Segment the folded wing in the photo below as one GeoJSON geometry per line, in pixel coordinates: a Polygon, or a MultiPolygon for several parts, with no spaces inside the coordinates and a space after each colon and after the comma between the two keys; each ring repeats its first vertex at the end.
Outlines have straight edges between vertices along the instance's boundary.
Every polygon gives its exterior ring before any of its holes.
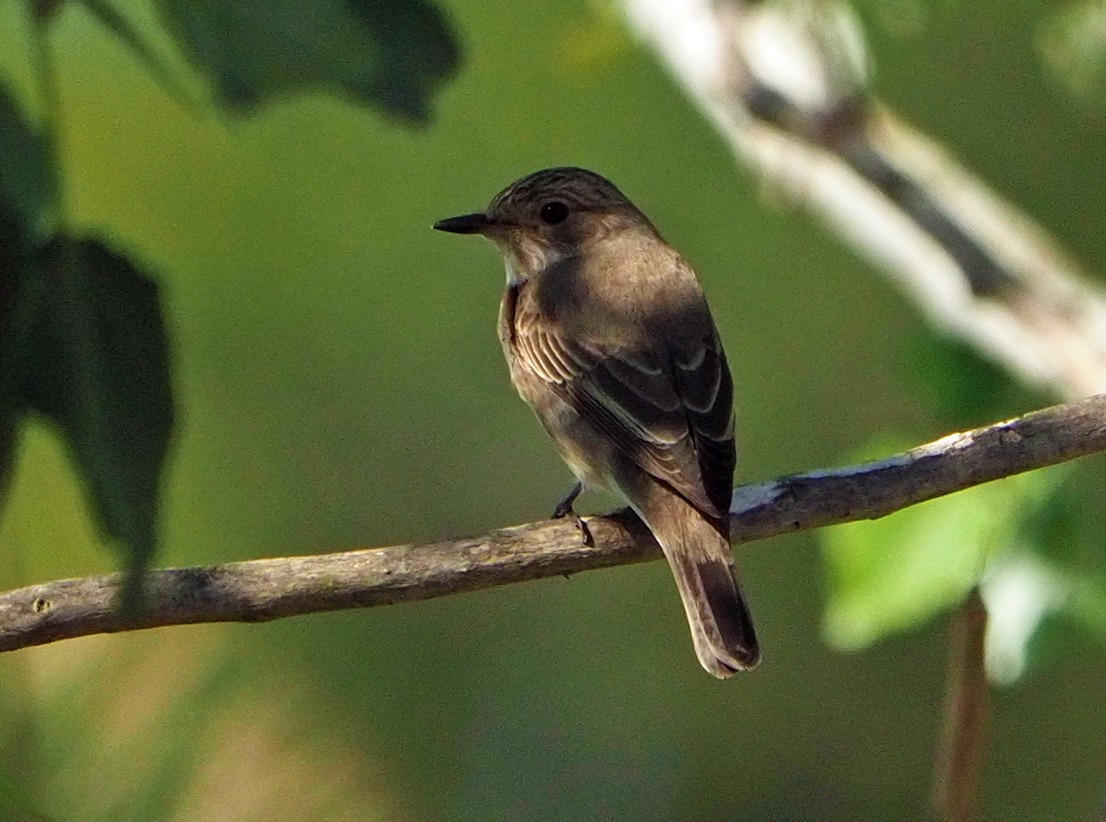
{"type": "Polygon", "coordinates": [[[728,511],[735,463],[732,417],[732,382],[718,336],[703,304],[701,334],[691,336],[674,327],[636,334],[583,336],[569,341],[532,314],[516,315],[515,354],[530,371],[544,380],[587,420],[610,437],[620,451],[646,472],[669,486],[704,513],[717,519],[728,511]]]}

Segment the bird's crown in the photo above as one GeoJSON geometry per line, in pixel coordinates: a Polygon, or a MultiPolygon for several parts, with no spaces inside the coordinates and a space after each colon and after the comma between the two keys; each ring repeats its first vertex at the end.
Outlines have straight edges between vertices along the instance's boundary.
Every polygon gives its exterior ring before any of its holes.
{"type": "Polygon", "coordinates": [[[563,202],[571,211],[588,210],[614,206],[634,206],[610,181],[598,174],[578,167],[555,167],[532,173],[516,181],[507,187],[493,199],[488,209],[489,213],[502,213],[530,207],[537,203],[552,201],[563,202]]]}

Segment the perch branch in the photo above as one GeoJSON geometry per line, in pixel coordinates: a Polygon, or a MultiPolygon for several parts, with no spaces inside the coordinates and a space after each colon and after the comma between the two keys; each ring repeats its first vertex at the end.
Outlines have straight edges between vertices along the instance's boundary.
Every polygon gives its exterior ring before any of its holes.
{"type": "MultiPolygon", "coordinates": [[[[596,548],[582,546],[576,526],[566,521],[545,521],[490,532],[478,537],[306,556],[255,560],[214,566],[149,571],[145,579],[146,609],[138,615],[124,616],[113,608],[125,578],[118,574],[48,582],[0,594],[0,651],[13,650],[78,636],[182,624],[231,621],[255,622],[302,614],[420,600],[528,580],[656,559],[661,552],[647,530],[628,512],[588,518],[596,548]]],[[[730,512],[735,543],[839,523],[881,517],[896,510],[982,483],[1106,450],[1106,395],[1099,395],[942,439],[889,458],[841,469],[811,472],[736,488],[730,512]]]]}

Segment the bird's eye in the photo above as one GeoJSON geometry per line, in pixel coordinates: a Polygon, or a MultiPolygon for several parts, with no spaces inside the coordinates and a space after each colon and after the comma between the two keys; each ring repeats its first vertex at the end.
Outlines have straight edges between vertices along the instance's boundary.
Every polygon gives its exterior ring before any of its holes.
{"type": "Polygon", "coordinates": [[[543,221],[548,224],[556,224],[564,221],[567,217],[569,213],[568,205],[560,201],[551,201],[542,206],[540,212],[540,216],[543,221]]]}

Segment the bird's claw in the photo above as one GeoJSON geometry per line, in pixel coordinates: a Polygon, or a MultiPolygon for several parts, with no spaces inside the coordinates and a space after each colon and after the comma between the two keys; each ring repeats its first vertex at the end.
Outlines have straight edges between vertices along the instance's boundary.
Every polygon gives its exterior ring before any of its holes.
{"type": "Polygon", "coordinates": [[[581,533],[582,543],[588,547],[594,547],[594,540],[587,524],[574,510],[573,505],[576,499],[582,491],[582,483],[577,483],[570,491],[557,505],[552,514],[553,519],[568,518],[581,533]]]}
{"type": "Polygon", "coordinates": [[[554,514],[554,519],[568,518],[580,532],[582,544],[589,548],[594,547],[594,540],[589,527],[585,521],[570,507],[562,512],[559,506],[557,510],[554,514]]]}

